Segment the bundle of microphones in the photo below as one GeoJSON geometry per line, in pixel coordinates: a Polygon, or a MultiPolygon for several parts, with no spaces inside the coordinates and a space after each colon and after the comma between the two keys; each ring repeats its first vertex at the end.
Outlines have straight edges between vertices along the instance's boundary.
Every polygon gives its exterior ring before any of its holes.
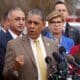
{"type": "Polygon", "coordinates": [[[59,53],[53,52],[52,55],[53,58],[52,58],[49,56],[48,56],[45,58],[45,62],[49,65],[50,72],[48,76],[48,79],[51,80],[80,80],[80,77],[78,73],[77,72],[78,69],[79,71],[80,67],[79,63],[80,65],[79,61],[80,61],[75,55],[74,57],[69,54],[66,54],[66,51],[64,47],[62,45],[59,49],[59,53]],[[76,68],[77,69],[73,69],[72,71],[70,71],[72,68],[71,64],[72,66],[73,64],[76,68]],[[54,58],[56,62],[56,66],[57,65],[55,68],[53,61],[54,58]]]}

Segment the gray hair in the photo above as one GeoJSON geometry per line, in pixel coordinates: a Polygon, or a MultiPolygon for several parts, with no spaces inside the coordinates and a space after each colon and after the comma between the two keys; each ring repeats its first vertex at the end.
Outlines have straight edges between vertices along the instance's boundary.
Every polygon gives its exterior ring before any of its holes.
{"type": "Polygon", "coordinates": [[[36,8],[32,9],[28,12],[27,17],[33,15],[38,15],[43,19],[41,20],[45,21],[45,16],[43,10],[39,8],[36,8]]]}
{"type": "Polygon", "coordinates": [[[10,9],[8,14],[8,18],[11,18],[12,14],[12,12],[18,10],[18,11],[22,11],[24,14],[24,11],[19,7],[13,7],[11,8],[10,9]]]}

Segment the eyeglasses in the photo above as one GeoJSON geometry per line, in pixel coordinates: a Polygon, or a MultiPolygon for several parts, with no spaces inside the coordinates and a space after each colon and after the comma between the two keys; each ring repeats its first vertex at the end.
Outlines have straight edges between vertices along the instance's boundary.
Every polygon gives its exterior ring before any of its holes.
{"type": "Polygon", "coordinates": [[[61,24],[63,22],[61,21],[50,21],[51,24],[61,24]]]}
{"type": "Polygon", "coordinates": [[[21,21],[19,20],[25,21],[25,17],[17,17],[13,19],[16,21],[21,21]]]}
{"type": "Polygon", "coordinates": [[[60,9],[57,11],[62,12],[66,12],[68,10],[64,9],[60,9]]]}

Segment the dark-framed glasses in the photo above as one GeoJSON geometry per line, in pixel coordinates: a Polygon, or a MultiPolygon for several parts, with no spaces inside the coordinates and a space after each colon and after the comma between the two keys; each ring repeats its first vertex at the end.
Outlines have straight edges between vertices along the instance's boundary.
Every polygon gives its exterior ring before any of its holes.
{"type": "Polygon", "coordinates": [[[62,23],[62,21],[50,21],[51,24],[58,24],[62,23]]]}

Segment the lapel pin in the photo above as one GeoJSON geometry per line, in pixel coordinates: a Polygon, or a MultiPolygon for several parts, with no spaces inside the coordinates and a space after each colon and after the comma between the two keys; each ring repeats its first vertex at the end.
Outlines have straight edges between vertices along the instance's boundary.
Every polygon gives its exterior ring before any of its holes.
{"type": "Polygon", "coordinates": [[[47,46],[51,45],[49,44],[51,43],[47,43],[47,46]]]}

